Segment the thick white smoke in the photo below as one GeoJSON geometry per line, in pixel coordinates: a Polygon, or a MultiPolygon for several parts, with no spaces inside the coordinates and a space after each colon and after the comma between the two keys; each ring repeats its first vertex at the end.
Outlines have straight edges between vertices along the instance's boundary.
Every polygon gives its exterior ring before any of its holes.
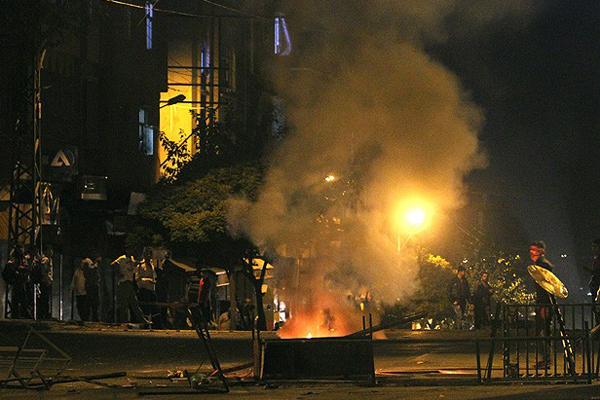
{"type": "MultiPolygon", "coordinates": [[[[460,1],[321,1],[307,0],[292,3],[286,11],[293,42],[293,53],[272,67],[277,89],[286,104],[285,114],[290,131],[271,159],[265,188],[255,204],[234,203],[232,218],[258,244],[276,247],[286,244],[288,256],[315,256],[328,259],[313,277],[317,281],[334,281],[353,289],[360,284],[369,287],[382,299],[390,301],[410,295],[416,287],[416,269],[413,255],[398,253],[398,240],[403,241],[407,234],[398,227],[398,211],[404,206],[423,202],[439,214],[460,206],[464,177],[471,169],[486,165],[478,140],[478,131],[483,121],[482,112],[471,102],[454,74],[423,51],[423,41],[444,37],[444,20],[456,13],[464,14],[466,6],[460,1]],[[330,173],[337,178],[333,183],[324,180],[330,173]],[[238,219],[243,208],[244,219],[238,219]]],[[[518,11],[517,2],[484,2],[489,5],[508,8],[485,14],[485,21],[493,19],[492,15],[506,15],[518,11]]],[[[318,285],[303,285],[303,290],[322,288],[318,285]]],[[[477,27],[484,18],[473,13],[477,27]]],[[[480,12],[481,5],[470,9],[480,12]]]]}

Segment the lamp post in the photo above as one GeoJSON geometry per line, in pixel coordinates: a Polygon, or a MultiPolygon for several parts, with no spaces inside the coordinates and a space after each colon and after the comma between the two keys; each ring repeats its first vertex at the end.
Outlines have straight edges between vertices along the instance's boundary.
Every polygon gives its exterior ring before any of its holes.
{"type": "Polygon", "coordinates": [[[420,208],[413,208],[404,214],[405,221],[413,227],[411,232],[402,245],[400,239],[400,234],[398,231],[397,238],[397,248],[399,254],[402,248],[411,238],[413,236],[424,229],[427,225],[427,214],[424,209],[420,208]]]}
{"type": "MultiPolygon", "coordinates": [[[[167,100],[163,105],[159,107],[159,109],[185,101],[186,97],[184,94],[180,94],[167,100]]],[[[175,151],[179,149],[193,134],[193,129],[191,133],[184,140],[179,143],[175,149],[175,151]]],[[[159,172],[165,163],[166,164],[169,160],[168,156],[159,166],[159,172]]]]}

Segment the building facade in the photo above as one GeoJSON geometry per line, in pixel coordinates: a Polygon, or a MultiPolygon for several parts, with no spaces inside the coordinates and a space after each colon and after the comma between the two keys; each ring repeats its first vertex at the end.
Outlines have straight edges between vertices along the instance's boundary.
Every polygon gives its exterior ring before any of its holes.
{"type": "MultiPolygon", "coordinates": [[[[61,262],[62,285],[55,285],[55,298],[68,298],[66,289],[74,263],[96,251],[109,259],[122,251],[124,234],[135,205],[161,176],[169,162],[159,139],[161,135],[179,144],[185,143],[190,156],[204,152],[202,139],[193,132],[199,121],[219,120],[228,109],[237,123],[239,138],[259,148],[261,139],[257,111],[265,90],[258,75],[265,57],[272,56],[273,24],[269,2],[197,1],[186,2],[163,0],[155,7],[155,1],[129,0],[125,2],[90,0],[74,2],[56,2],[48,0],[27,0],[9,16],[15,23],[0,32],[0,49],[6,62],[0,68],[2,84],[0,108],[0,233],[0,262],[4,265],[8,256],[9,234],[9,204],[30,207],[30,199],[17,199],[10,190],[15,163],[21,156],[29,161],[31,148],[16,148],[15,143],[19,134],[15,127],[22,115],[31,111],[18,109],[19,99],[25,89],[13,72],[29,68],[27,57],[15,57],[27,41],[26,32],[37,32],[36,41],[44,41],[40,77],[40,184],[40,197],[44,197],[35,248],[51,243],[57,251],[56,263],[61,262]],[[179,96],[179,102],[168,101],[179,96]]],[[[4,301],[4,285],[0,285],[0,302],[4,301]]],[[[26,131],[22,138],[29,143],[31,135],[26,131]]],[[[59,316],[58,305],[54,305],[54,316],[59,316]]],[[[66,317],[70,311],[65,309],[60,316],[66,317]]]]}

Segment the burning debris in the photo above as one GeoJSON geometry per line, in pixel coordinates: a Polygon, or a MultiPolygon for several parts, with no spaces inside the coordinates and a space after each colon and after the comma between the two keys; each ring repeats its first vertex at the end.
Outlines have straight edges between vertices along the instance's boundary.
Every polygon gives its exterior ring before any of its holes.
{"type": "Polygon", "coordinates": [[[304,299],[294,302],[297,304],[293,311],[289,320],[285,323],[280,331],[280,337],[285,338],[309,338],[343,336],[351,333],[361,328],[360,321],[356,308],[351,304],[345,301],[339,302],[339,295],[331,293],[327,296],[322,293],[315,293],[308,291],[304,299]]]}

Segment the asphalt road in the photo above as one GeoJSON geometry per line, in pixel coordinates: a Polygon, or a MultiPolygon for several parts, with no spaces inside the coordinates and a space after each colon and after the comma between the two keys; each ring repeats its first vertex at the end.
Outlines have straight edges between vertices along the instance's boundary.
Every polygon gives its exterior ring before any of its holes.
{"type": "MultiPolygon", "coordinates": [[[[206,352],[194,331],[154,331],[134,329],[127,329],[106,324],[98,324],[82,327],[76,324],[67,324],[63,323],[47,324],[37,324],[37,330],[72,357],[71,369],[78,373],[101,373],[113,371],[117,365],[123,370],[150,371],[197,368],[199,364],[206,363],[206,352]]],[[[376,369],[394,371],[430,368],[475,368],[475,362],[473,338],[478,337],[483,338],[490,334],[483,332],[418,332],[406,330],[391,330],[380,333],[374,347],[376,369]],[[443,341],[435,343],[423,342],[436,340],[443,341]]],[[[251,332],[212,332],[212,341],[220,361],[224,368],[253,361],[253,346],[251,332]]],[[[29,324],[10,321],[0,321],[0,332],[8,336],[15,344],[22,342],[27,332],[29,324]]],[[[276,333],[270,332],[262,335],[268,339],[277,339],[276,333]]]]}
{"type": "MultiPolygon", "coordinates": [[[[211,398],[312,399],[340,399],[453,398],[467,399],[490,398],[496,399],[513,398],[549,399],[562,398],[577,399],[600,398],[600,385],[541,386],[523,385],[501,386],[473,386],[475,365],[474,339],[488,337],[488,332],[418,332],[402,330],[392,330],[381,333],[374,346],[375,364],[381,385],[374,387],[357,384],[333,384],[293,382],[279,383],[267,387],[254,384],[234,385],[231,393],[224,395],[210,395],[211,398]],[[471,384],[467,385],[453,378],[461,376],[471,384]]],[[[137,398],[138,394],[135,387],[150,387],[171,382],[164,379],[170,371],[186,369],[206,371],[211,369],[201,342],[193,331],[145,331],[105,325],[98,325],[82,328],[76,325],[56,324],[51,326],[37,325],[42,334],[68,353],[74,359],[65,374],[74,376],[124,371],[128,377],[103,382],[118,385],[119,388],[101,387],[82,382],[56,385],[51,391],[36,393],[36,398],[137,398]]],[[[213,332],[213,342],[223,368],[253,362],[253,346],[250,332],[213,332]]],[[[0,320],[1,340],[19,342],[25,336],[26,326],[0,320]]],[[[0,389],[0,398],[31,398],[31,391],[0,389]]],[[[148,398],[182,398],[177,395],[161,395],[148,398]]],[[[250,377],[251,370],[240,371],[238,377],[250,377]]],[[[275,333],[267,333],[266,338],[275,338],[275,333]]]]}

